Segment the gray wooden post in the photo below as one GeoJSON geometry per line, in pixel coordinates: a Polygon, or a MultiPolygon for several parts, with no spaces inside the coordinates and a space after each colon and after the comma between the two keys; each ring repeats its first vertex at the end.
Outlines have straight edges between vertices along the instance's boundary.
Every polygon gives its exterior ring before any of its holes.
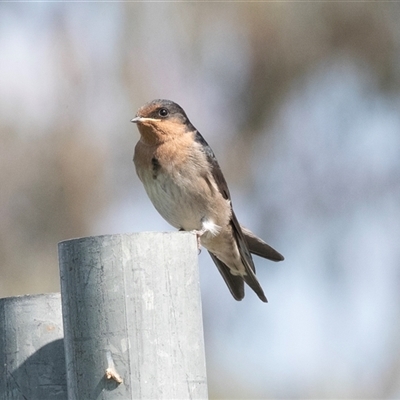
{"type": "Polygon", "coordinates": [[[0,400],[67,400],[66,370],[64,352],[60,294],[43,294],[39,295],[12,297],[0,299],[0,400]]]}
{"type": "Polygon", "coordinates": [[[69,240],[59,243],[59,253],[69,400],[114,399],[207,399],[207,391],[201,305],[199,285],[197,241],[194,234],[185,232],[153,233],[141,233],[110,235],[69,240]]]}

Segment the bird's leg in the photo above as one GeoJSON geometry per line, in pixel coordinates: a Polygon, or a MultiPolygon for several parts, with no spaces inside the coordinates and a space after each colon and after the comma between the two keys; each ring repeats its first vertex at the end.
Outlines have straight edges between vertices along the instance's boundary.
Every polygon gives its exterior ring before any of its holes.
{"type": "Polygon", "coordinates": [[[204,229],[198,230],[200,231],[195,230],[193,231],[196,235],[197,240],[198,254],[198,256],[201,252],[201,240],[200,240],[202,235],[206,232],[206,229],[202,228],[204,229]]]}
{"type": "Polygon", "coordinates": [[[116,370],[114,362],[112,358],[111,352],[107,350],[106,354],[107,362],[108,366],[105,372],[105,376],[107,380],[113,379],[118,384],[124,383],[121,377],[116,370]]]}
{"type": "Polygon", "coordinates": [[[221,230],[221,227],[214,223],[214,221],[205,217],[204,216],[201,220],[202,228],[201,230],[195,230],[194,232],[196,233],[198,245],[199,253],[200,255],[201,249],[201,243],[200,239],[202,235],[206,233],[215,236],[219,234],[221,230]]]}
{"type": "MultiPolygon", "coordinates": [[[[206,231],[206,229],[204,228],[200,230],[196,230],[190,231],[196,234],[197,244],[198,250],[198,254],[202,253],[201,252],[201,243],[200,238],[206,231]]],[[[186,231],[182,228],[180,228],[179,231],[186,231]]]]}
{"type": "MultiPolygon", "coordinates": [[[[190,231],[196,234],[197,244],[197,251],[198,249],[200,255],[201,251],[201,243],[200,238],[206,233],[208,229],[204,228],[199,230],[199,231],[195,229],[192,231],[190,231]]],[[[180,230],[179,228],[179,232],[183,232],[185,231],[182,227],[180,230]]]]}

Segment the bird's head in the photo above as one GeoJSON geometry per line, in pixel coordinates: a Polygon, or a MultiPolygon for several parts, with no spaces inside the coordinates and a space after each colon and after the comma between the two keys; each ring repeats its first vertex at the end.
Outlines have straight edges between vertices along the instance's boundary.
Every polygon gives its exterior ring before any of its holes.
{"type": "Polygon", "coordinates": [[[187,132],[195,130],[186,115],[185,111],[177,104],[169,100],[157,99],[143,105],[137,112],[136,117],[131,120],[131,122],[136,123],[142,138],[147,144],[155,144],[160,143],[187,132]]]}

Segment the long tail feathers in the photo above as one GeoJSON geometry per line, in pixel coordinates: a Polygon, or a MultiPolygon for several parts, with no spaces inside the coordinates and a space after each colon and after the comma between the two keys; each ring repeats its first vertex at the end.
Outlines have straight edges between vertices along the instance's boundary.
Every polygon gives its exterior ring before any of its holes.
{"type": "Polygon", "coordinates": [[[274,249],[261,239],[259,238],[248,229],[242,226],[241,228],[248,246],[250,252],[261,257],[268,259],[272,261],[283,261],[284,257],[280,253],[274,249]]]}
{"type": "Polygon", "coordinates": [[[234,237],[244,266],[246,271],[246,275],[233,275],[229,267],[210,252],[209,253],[227,285],[234,298],[239,301],[243,299],[245,294],[244,287],[244,281],[252,289],[263,302],[268,302],[261,286],[256,277],[254,264],[250,252],[273,261],[281,261],[285,258],[270,246],[246,228],[240,226],[232,210],[232,217],[231,221],[232,231],[234,237]]]}
{"type": "Polygon", "coordinates": [[[245,268],[246,274],[242,276],[245,282],[250,286],[260,299],[264,302],[268,302],[268,301],[258,280],[255,274],[255,268],[253,260],[245,237],[243,233],[240,225],[232,209],[231,222],[232,232],[236,242],[238,248],[242,263],[245,268]]]}
{"type": "Polygon", "coordinates": [[[210,251],[209,253],[222,276],[230,291],[232,295],[235,299],[239,301],[243,299],[245,294],[244,289],[244,282],[242,277],[231,274],[230,269],[221,261],[213,254],[210,251]]]}

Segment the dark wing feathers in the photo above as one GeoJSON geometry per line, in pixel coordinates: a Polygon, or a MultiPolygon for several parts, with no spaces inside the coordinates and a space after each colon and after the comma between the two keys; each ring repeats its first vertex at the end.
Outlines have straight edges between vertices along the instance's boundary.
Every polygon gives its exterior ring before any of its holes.
{"type": "Polygon", "coordinates": [[[213,254],[209,252],[210,255],[222,276],[230,291],[232,295],[235,299],[239,301],[244,298],[244,282],[242,277],[238,276],[232,275],[229,268],[213,254]]]}
{"type": "Polygon", "coordinates": [[[255,267],[246,241],[238,221],[232,208],[231,224],[233,233],[238,247],[242,262],[245,268],[247,274],[242,277],[245,281],[253,290],[263,302],[268,302],[266,297],[261,286],[258,281],[255,274],[255,267]]]}
{"type": "MultiPolygon", "coordinates": [[[[231,206],[232,217],[231,222],[232,231],[237,244],[242,261],[246,271],[246,275],[242,276],[238,276],[232,275],[229,268],[212,253],[210,254],[232,294],[236,300],[242,300],[244,296],[244,285],[243,280],[249,285],[263,302],[267,302],[267,299],[255,275],[255,268],[250,252],[272,260],[277,261],[283,260],[283,257],[271,247],[246,229],[243,231],[235,215],[231,206]]],[[[204,152],[211,167],[211,172],[220,192],[225,199],[231,200],[229,189],[215,156],[212,150],[206,141],[197,130],[195,133],[195,141],[201,145],[204,152]]]]}
{"type": "Polygon", "coordinates": [[[208,161],[211,167],[211,172],[214,179],[218,187],[220,192],[225,199],[230,199],[230,193],[225,179],[223,175],[217,160],[211,148],[201,134],[197,130],[195,133],[195,141],[199,143],[202,147],[202,148],[206,155],[208,161]]]}

